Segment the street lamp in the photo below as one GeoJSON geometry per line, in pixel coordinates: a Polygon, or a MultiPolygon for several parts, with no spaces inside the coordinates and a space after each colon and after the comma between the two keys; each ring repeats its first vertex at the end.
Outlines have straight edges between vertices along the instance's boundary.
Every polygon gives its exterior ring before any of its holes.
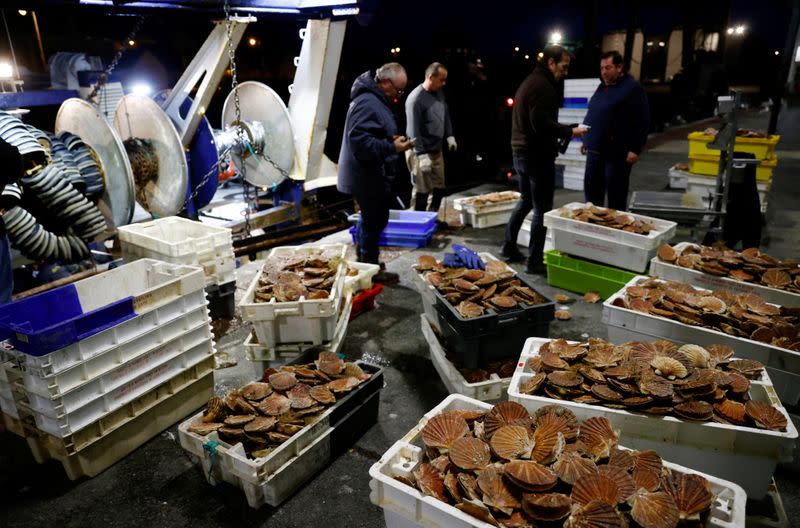
{"type": "Polygon", "coordinates": [[[550,42],[554,44],[559,44],[562,40],[563,36],[561,32],[559,31],[555,31],[551,33],[550,38],[550,42]]]}

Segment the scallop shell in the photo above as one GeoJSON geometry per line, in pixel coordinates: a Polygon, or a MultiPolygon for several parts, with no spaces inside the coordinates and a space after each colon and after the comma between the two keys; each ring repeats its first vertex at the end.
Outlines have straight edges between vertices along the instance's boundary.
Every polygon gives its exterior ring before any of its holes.
{"type": "Polygon", "coordinates": [[[664,356],[658,356],[650,361],[650,366],[654,368],[656,374],[671,380],[678,378],[683,378],[687,376],[688,372],[685,366],[679,360],[664,356]]]}
{"type": "Polygon", "coordinates": [[[764,366],[762,363],[756,360],[748,359],[737,359],[727,363],[727,368],[743,375],[749,378],[753,378],[763,370],[764,366]]]}
{"type": "Polygon", "coordinates": [[[623,502],[631,496],[637,488],[635,483],[632,478],[625,469],[619,467],[607,465],[602,465],[598,467],[598,474],[601,478],[612,481],[616,485],[618,492],[617,502],[623,502]]]}
{"type": "Polygon", "coordinates": [[[523,489],[536,492],[546,491],[554,487],[558,481],[558,477],[552,469],[532,461],[513,460],[504,465],[504,472],[507,478],[523,489]]]}
{"type": "Polygon", "coordinates": [[[241,394],[245,399],[253,401],[258,401],[263,399],[270,395],[273,391],[272,387],[269,383],[259,382],[253,382],[242,387],[241,394]]]}
{"type": "Polygon", "coordinates": [[[240,427],[255,419],[257,415],[251,414],[245,415],[233,415],[229,416],[224,420],[224,424],[229,426],[240,427]]]}
{"type": "Polygon", "coordinates": [[[589,291],[584,294],[583,299],[585,302],[593,304],[598,302],[601,298],[600,294],[597,292],[593,291],[589,291]]]}
{"type": "Polygon", "coordinates": [[[534,394],[540,389],[546,378],[545,374],[540,372],[533,375],[531,378],[520,384],[519,389],[520,393],[525,394],[534,394]]]}
{"type": "Polygon", "coordinates": [[[285,391],[290,389],[298,382],[293,372],[281,371],[269,376],[268,380],[273,389],[279,391],[285,391]]]}
{"type": "Polygon", "coordinates": [[[417,486],[422,493],[426,495],[432,496],[444,502],[448,502],[444,493],[444,480],[441,474],[430,464],[426,463],[422,463],[413,471],[417,486]]]}
{"type": "Polygon", "coordinates": [[[577,418],[573,412],[566,407],[555,405],[547,405],[538,409],[535,414],[535,424],[537,428],[546,428],[551,427],[563,434],[566,440],[571,440],[577,437],[578,429],[579,424],[577,418]]]}
{"type": "Polygon", "coordinates": [[[572,485],[578,480],[583,477],[597,473],[597,466],[593,461],[580,455],[580,453],[572,451],[562,453],[553,465],[552,468],[563,482],[572,485]]]}
{"type": "Polygon", "coordinates": [[[315,400],[320,403],[325,404],[331,404],[336,402],[336,399],[333,393],[326,386],[322,385],[318,385],[311,388],[309,395],[315,400]]]}
{"type": "Polygon", "coordinates": [[[627,524],[618,513],[615,508],[601,501],[594,500],[590,502],[582,507],[575,509],[567,520],[564,525],[565,528],[626,528],[627,524]]]}
{"type": "Polygon", "coordinates": [[[451,465],[451,462],[448,455],[441,455],[431,460],[430,459],[430,463],[439,473],[443,474],[449,470],[451,465]]]}
{"type": "Polygon", "coordinates": [[[566,495],[559,493],[537,494],[529,494],[527,493],[523,495],[522,507],[526,514],[531,518],[535,520],[546,521],[555,521],[563,518],[570,514],[571,506],[571,499],[566,495]]]}
{"type": "Polygon", "coordinates": [[[501,473],[492,466],[488,466],[481,472],[477,479],[478,486],[483,493],[483,502],[489,506],[494,508],[509,516],[512,513],[513,509],[521,506],[519,501],[512,492],[504,480],[501,473]]]}
{"type": "Polygon", "coordinates": [[[604,368],[614,366],[618,364],[625,358],[621,348],[606,343],[598,346],[591,346],[590,349],[585,358],[585,362],[596,368],[604,368]]]}
{"type": "Polygon", "coordinates": [[[623,449],[618,448],[611,451],[609,458],[608,465],[619,467],[627,471],[632,471],[635,465],[633,454],[630,450],[623,449]]]}
{"type": "Polygon", "coordinates": [[[305,409],[315,405],[316,401],[310,394],[311,387],[303,383],[298,383],[286,393],[291,402],[291,408],[296,409],[305,409]]]}
{"type": "Polygon", "coordinates": [[[422,439],[426,446],[448,449],[457,439],[469,434],[470,431],[467,422],[459,414],[451,412],[444,412],[433,417],[426,423],[421,432],[422,439]]]}
{"type": "Polygon", "coordinates": [[[696,368],[708,368],[710,364],[711,356],[709,352],[704,348],[698,345],[690,344],[682,345],[678,350],[678,352],[683,353],[690,361],[692,366],[696,368]]]}
{"type": "Polygon", "coordinates": [[[569,369],[569,363],[553,352],[544,352],[540,350],[539,355],[541,362],[543,368],[547,370],[565,370],[569,369]]]}
{"type": "Polygon", "coordinates": [[[617,506],[620,493],[617,486],[613,480],[603,477],[599,474],[589,475],[580,478],[574,485],[571,492],[571,498],[576,504],[585,505],[592,501],[598,500],[612,506],[617,506]]]}
{"type": "Polygon", "coordinates": [[[506,401],[497,404],[488,412],[484,421],[484,433],[488,439],[500,428],[517,420],[530,417],[527,411],[520,403],[506,401]]]}
{"type": "Polygon", "coordinates": [[[556,310],[554,313],[554,317],[558,320],[565,321],[569,320],[572,318],[571,314],[569,310],[556,310]]]}
{"type": "Polygon", "coordinates": [[[350,376],[351,377],[346,377],[337,379],[332,381],[327,384],[327,388],[334,393],[341,393],[348,392],[360,384],[360,382],[358,378],[350,376]]]}
{"type": "Polygon", "coordinates": [[[243,430],[248,433],[262,433],[270,431],[277,424],[277,419],[273,417],[259,416],[245,425],[243,430]]]}
{"type": "Polygon", "coordinates": [[[663,244],[659,246],[657,251],[657,255],[660,260],[671,263],[677,260],[678,256],[675,250],[668,244],[663,244]]]}
{"type": "Polygon", "coordinates": [[[534,432],[533,436],[534,448],[532,452],[532,457],[536,462],[547,465],[552,464],[562,452],[565,445],[565,441],[563,433],[554,428],[538,427],[534,432]]]}
{"type": "Polygon", "coordinates": [[[713,362],[719,363],[727,360],[734,355],[734,350],[730,347],[726,345],[718,344],[712,344],[705,347],[709,353],[713,362]]]}
{"type": "Polygon", "coordinates": [[[497,522],[486,505],[478,499],[474,500],[467,500],[455,505],[456,508],[484,522],[493,526],[498,526],[497,522]]]}
{"type": "Polygon", "coordinates": [[[496,274],[505,272],[509,271],[509,267],[501,261],[497,260],[492,261],[486,262],[485,269],[486,272],[496,274]]]}
{"type": "Polygon", "coordinates": [[[673,498],[669,494],[662,492],[649,492],[643,489],[639,489],[631,498],[630,503],[632,507],[631,512],[631,517],[635,520],[637,524],[643,528],[674,528],[679,523],[679,510],[673,498]]]}
{"type": "Polygon", "coordinates": [[[596,384],[591,387],[592,394],[603,400],[613,402],[617,402],[622,400],[623,396],[618,392],[612,389],[607,385],[600,384],[596,384]]]}
{"type": "Polygon", "coordinates": [[[679,511],[679,519],[684,520],[698,520],[701,513],[709,509],[714,499],[714,495],[711,491],[709,482],[702,476],[690,473],[682,474],[671,472],[662,477],[661,484],[662,491],[671,495],[679,511]]]}
{"type": "Polygon", "coordinates": [[[353,362],[346,362],[344,370],[341,373],[342,376],[347,377],[356,377],[361,381],[365,381],[370,379],[371,375],[364,372],[364,370],[357,364],[353,362]]]}
{"type": "Polygon", "coordinates": [[[459,487],[457,476],[453,473],[449,472],[444,475],[444,484],[445,488],[450,495],[453,500],[457,503],[462,501],[463,495],[459,487]]]}
{"type": "Polygon", "coordinates": [[[208,423],[217,423],[223,421],[226,413],[225,406],[223,399],[216,396],[213,396],[208,400],[207,407],[203,415],[202,421],[208,423]]]}
{"type": "Polygon", "coordinates": [[[480,500],[477,485],[477,480],[475,476],[469,473],[462,472],[457,475],[457,477],[460,488],[467,497],[474,500],[480,500]]]}
{"type": "Polygon", "coordinates": [[[713,416],[713,406],[708,402],[697,400],[692,401],[688,401],[674,406],[674,413],[681,417],[692,420],[705,421],[710,420],[713,416]]]}
{"type": "Polygon", "coordinates": [[[419,255],[417,263],[417,271],[427,271],[436,268],[438,265],[436,258],[430,255],[419,255]]]}
{"type": "Polygon", "coordinates": [[[760,428],[778,431],[787,429],[787,418],[783,413],[769,403],[761,401],[749,400],[745,405],[745,411],[748,417],[760,428]]]}
{"type": "Polygon", "coordinates": [[[656,491],[660,485],[660,479],[663,466],[662,460],[658,453],[652,450],[632,453],[632,459],[634,464],[632,476],[637,488],[644,488],[649,491],[656,491]]]}
{"type": "Polygon", "coordinates": [[[583,376],[573,371],[555,371],[547,374],[547,381],[555,386],[569,388],[576,387],[582,384],[584,380],[583,376]]]}
{"type": "Polygon", "coordinates": [[[449,450],[449,456],[452,463],[459,468],[465,470],[474,470],[481,469],[488,465],[491,461],[491,451],[488,445],[480,439],[472,437],[466,436],[454,441],[449,450]]]}
{"type": "Polygon", "coordinates": [[[285,413],[289,411],[291,407],[291,400],[285,396],[275,393],[274,393],[263,400],[257,406],[258,411],[269,416],[277,416],[285,413]]]}
{"type": "Polygon", "coordinates": [[[746,425],[746,412],[745,405],[741,403],[733,401],[729,399],[725,399],[713,405],[715,413],[732,424],[737,425],[746,425]]]}
{"type": "Polygon", "coordinates": [[[530,429],[524,427],[513,425],[506,425],[497,430],[492,436],[490,441],[490,445],[495,454],[499,457],[508,460],[518,459],[522,458],[526,459],[530,459],[534,446],[534,442],[529,433],[530,429]]]}
{"type": "Polygon", "coordinates": [[[345,369],[345,362],[338,357],[336,353],[328,351],[322,351],[315,362],[318,369],[329,376],[337,376],[345,369]]]}
{"type": "Polygon", "coordinates": [[[189,425],[188,432],[198,434],[202,436],[206,436],[212,432],[217,430],[224,426],[224,424],[220,423],[205,422],[201,421],[199,422],[195,422],[189,425]]]}
{"type": "Polygon", "coordinates": [[[597,459],[603,458],[607,458],[610,454],[611,449],[617,446],[619,439],[618,432],[614,430],[610,421],[604,417],[591,417],[583,422],[580,427],[578,438],[586,447],[587,451],[597,459]]]}

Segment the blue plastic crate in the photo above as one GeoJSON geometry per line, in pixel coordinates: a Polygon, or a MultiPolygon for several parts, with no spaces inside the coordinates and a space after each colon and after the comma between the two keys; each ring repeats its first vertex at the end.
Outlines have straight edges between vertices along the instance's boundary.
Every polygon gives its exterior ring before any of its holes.
{"type": "Polygon", "coordinates": [[[563,108],[584,109],[588,108],[588,104],[589,98],[565,98],[564,101],[563,108]]]}
{"type": "MultiPolygon", "coordinates": [[[[420,235],[429,233],[432,229],[435,230],[438,213],[435,212],[396,210],[390,210],[390,215],[389,222],[383,233],[407,235],[420,235]]],[[[361,217],[358,214],[351,216],[351,221],[357,221],[361,217]]]]}
{"type": "MultiPolygon", "coordinates": [[[[404,247],[413,248],[419,248],[427,246],[431,239],[435,231],[435,224],[432,229],[425,233],[419,234],[409,234],[389,232],[387,228],[381,235],[379,241],[380,246],[404,247]]],[[[356,235],[357,226],[352,226],[349,231],[354,244],[357,244],[356,235]]]]}
{"type": "Polygon", "coordinates": [[[70,284],[32,297],[0,306],[0,340],[10,339],[16,349],[34,356],[41,356],[89,337],[132,318],[136,315],[132,296],[124,298],[97,309],[87,312],[83,311],[77,290],[74,285],[70,284]]]}

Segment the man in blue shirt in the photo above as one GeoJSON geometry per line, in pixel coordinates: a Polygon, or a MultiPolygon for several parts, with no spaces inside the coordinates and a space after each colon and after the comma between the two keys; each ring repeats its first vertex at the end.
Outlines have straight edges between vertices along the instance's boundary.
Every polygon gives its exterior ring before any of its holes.
{"type": "Polygon", "coordinates": [[[623,70],[623,58],[617,51],[602,54],[600,67],[602,82],[590,100],[585,122],[590,127],[583,139],[582,151],[587,155],[584,184],[585,200],[599,206],[603,206],[607,195],[609,208],[620,210],[626,210],[630,172],[632,167],[637,161],[646,142],[650,124],[649,108],[647,98],[643,88],[636,80],[623,70]]]}

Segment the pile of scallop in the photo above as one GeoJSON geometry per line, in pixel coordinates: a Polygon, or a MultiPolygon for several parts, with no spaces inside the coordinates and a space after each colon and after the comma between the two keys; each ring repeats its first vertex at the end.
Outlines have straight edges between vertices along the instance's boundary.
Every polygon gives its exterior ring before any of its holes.
{"type": "Polygon", "coordinates": [[[488,411],[447,411],[431,418],[420,433],[426,450],[423,460],[413,472],[413,479],[396,479],[491,525],[506,527],[563,526],[576,528],[640,526],[644,528],[672,528],[680,524],[701,525],[706,522],[715,497],[709,482],[699,474],[674,472],[663,465],[661,457],[654,451],[629,451],[618,446],[619,433],[605,417],[593,417],[579,423],[574,414],[563,406],[547,405],[531,415],[517,402],[501,402],[488,411]]]}
{"type": "Polygon", "coordinates": [[[473,205],[478,207],[487,205],[519,200],[520,193],[513,191],[503,191],[501,192],[494,192],[462,199],[461,203],[465,205],[468,204],[473,205]]]}
{"type": "Polygon", "coordinates": [[[585,207],[571,208],[565,207],[560,209],[559,213],[562,217],[620,230],[637,234],[647,235],[656,228],[653,223],[637,219],[631,215],[611,209],[596,206],[590,203],[586,203],[585,207]]]}
{"type": "Polygon", "coordinates": [[[527,368],[533,375],[519,386],[522,394],[543,395],[551,398],[657,415],[672,415],[684,420],[707,421],[781,431],[787,428],[787,416],[768,401],[753,400],[750,396],[750,379],[760,379],[764,366],[756,360],[732,358],[733,350],[725,345],[700,346],[692,344],[680,346],[661,340],[650,343],[636,342],[614,345],[592,337],[587,343],[569,343],[564,340],[553,340],[541,346],[536,355],[528,359],[527,368]]]}
{"type": "Polygon", "coordinates": [[[686,283],[675,281],[664,281],[653,278],[647,278],[627,287],[623,295],[613,300],[612,305],[679,321],[685,324],[719,330],[732,336],[750,339],[782,348],[800,351],[800,307],[788,307],[768,303],[759,295],[752,293],[736,294],[723,290],[710,291],[696,288],[686,283]]]}
{"type": "Polygon", "coordinates": [[[215,396],[210,399],[201,420],[190,425],[188,431],[205,436],[216,430],[220,439],[231,444],[242,443],[248,456],[252,458],[263,458],[303,429],[305,425],[315,422],[325,409],[370,378],[358,364],[344,361],[332,352],[321,352],[314,363],[299,365],[285,365],[278,369],[272,368],[266,370],[261,380],[230,391],[222,398],[215,396]]]}
{"type": "Polygon", "coordinates": [[[657,255],[658,259],[664,262],[710,274],[744,282],[759,283],[769,287],[800,293],[800,265],[793,259],[780,260],[762,252],[757,248],[749,248],[740,252],[725,248],[719,249],[707,246],[687,245],[679,254],[671,245],[663,244],[658,248],[657,255]]]}
{"type": "Polygon", "coordinates": [[[328,299],[337,277],[338,267],[342,260],[339,251],[334,249],[317,249],[309,251],[306,247],[294,254],[282,255],[271,255],[266,260],[254,294],[254,302],[269,302],[273,299],[278,302],[296,301],[301,299],[312,300],[328,299]]]}
{"type": "Polygon", "coordinates": [[[492,260],[485,263],[485,270],[463,268],[447,268],[430,255],[421,255],[418,259],[416,270],[421,273],[426,281],[435,287],[450,304],[454,306],[462,318],[473,318],[485,315],[487,311],[498,312],[517,309],[524,305],[531,306],[548,303],[547,299],[517,278],[515,272],[502,261],[492,260]]]}

